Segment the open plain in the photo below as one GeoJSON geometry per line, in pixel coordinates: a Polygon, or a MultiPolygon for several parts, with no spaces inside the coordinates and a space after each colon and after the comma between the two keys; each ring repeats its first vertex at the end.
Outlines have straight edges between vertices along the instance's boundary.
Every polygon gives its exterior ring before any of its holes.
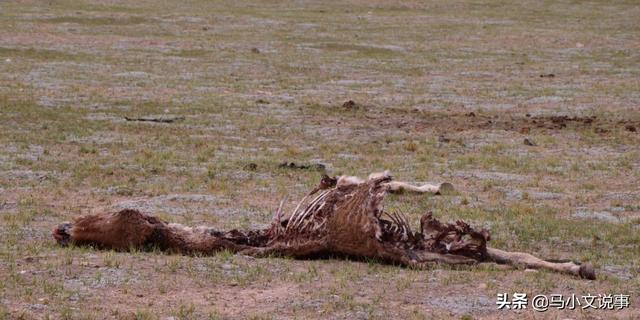
{"type": "Polygon", "coordinates": [[[606,1],[405,1],[389,0],[299,1],[4,0],[0,2],[0,319],[446,319],[515,318],[627,319],[640,317],[640,7],[634,0],[606,1]],[[399,180],[454,184],[456,191],[441,195],[394,195],[387,198],[385,207],[403,211],[416,226],[420,215],[432,210],[443,221],[463,220],[491,230],[493,247],[530,252],[545,258],[587,261],[597,266],[598,280],[590,281],[542,271],[506,270],[489,266],[416,270],[369,261],[329,260],[256,259],[224,252],[210,257],[172,255],[156,252],[120,252],[57,246],[50,233],[59,222],[104,209],[135,208],[173,222],[230,229],[267,225],[282,198],[288,198],[285,208],[290,212],[299,198],[316,185],[322,172],[362,176],[387,169],[399,180]],[[630,307],[614,311],[577,308],[573,310],[497,310],[497,293],[547,295],[630,294],[630,307]]]}

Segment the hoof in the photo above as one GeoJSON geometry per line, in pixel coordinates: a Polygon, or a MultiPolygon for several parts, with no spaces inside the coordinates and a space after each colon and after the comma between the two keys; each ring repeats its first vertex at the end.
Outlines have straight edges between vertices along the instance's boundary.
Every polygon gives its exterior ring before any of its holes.
{"type": "Polygon", "coordinates": [[[59,225],[53,230],[52,235],[58,243],[59,245],[63,246],[67,246],[71,240],[70,229],[72,228],[72,224],[67,222],[66,222],[59,225]]]}
{"type": "Polygon", "coordinates": [[[579,277],[591,280],[595,280],[596,278],[595,270],[591,264],[585,263],[580,266],[579,273],[579,277]]]}
{"type": "Polygon", "coordinates": [[[441,184],[440,185],[437,193],[440,194],[450,194],[454,192],[455,190],[454,186],[451,183],[445,182],[441,184]]]}

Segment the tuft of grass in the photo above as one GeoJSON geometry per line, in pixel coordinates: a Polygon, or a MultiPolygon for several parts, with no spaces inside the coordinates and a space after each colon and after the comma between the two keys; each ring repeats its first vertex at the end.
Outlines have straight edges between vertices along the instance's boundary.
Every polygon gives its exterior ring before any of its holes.
{"type": "Polygon", "coordinates": [[[113,17],[77,16],[60,16],[62,17],[46,18],[41,20],[41,22],[58,24],[63,23],[77,24],[89,26],[118,25],[136,25],[150,22],[151,20],[148,18],[136,16],[113,17]]]}
{"type": "Polygon", "coordinates": [[[167,55],[172,56],[187,58],[200,58],[208,56],[212,54],[212,52],[204,49],[187,49],[183,50],[180,50],[174,51],[167,53],[167,55]]]}
{"type": "Polygon", "coordinates": [[[166,266],[170,273],[175,273],[180,269],[183,267],[182,257],[174,257],[167,260],[169,261],[166,262],[166,266]]]}
{"type": "Polygon", "coordinates": [[[144,309],[140,309],[135,311],[135,315],[134,316],[135,320],[155,320],[159,319],[159,315],[158,317],[156,314],[149,310],[144,309]]]}
{"type": "Polygon", "coordinates": [[[113,251],[107,251],[103,256],[103,262],[106,267],[115,268],[119,268],[121,264],[121,261],[117,253],[113,251]]]}
{"type": "Polygon", "coordinates": [[[90,56],[84,53],[70,53],[63,51],[39,48],[18,48],[0,47],[0,57],[8,57],[16,59],[30,59],[42,61],[75,61],[88,59],[90,56]]]}
{"type": "Polygon", "coordinates": [[[173,314],[177,319],[182,320],[187,320],[194,319],[195,316],[196,318],[196,308],[194,304],[192,303],[188,303],[190,304],[183,304],[179,305],[173,313],[173,314]]]}

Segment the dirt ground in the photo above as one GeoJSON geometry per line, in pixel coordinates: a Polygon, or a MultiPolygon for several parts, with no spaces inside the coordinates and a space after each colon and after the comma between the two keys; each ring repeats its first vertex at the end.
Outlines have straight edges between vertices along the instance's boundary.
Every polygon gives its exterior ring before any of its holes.
{"type": "Polygon", "coordinates": [[[398,1],[394,0],[290,1],[7,0],[0,3],[0,319],[585,319],[640,318],[640,5],[635,1],[398,1]],[[178,223],[236,229],[266,225],[281,199],[288,197],[287,210],[317,183],[321,172],[364,176],[387,168],[400,180],[415,182],[452,182],[457,192],[440,196],[392,195],[385,206],[405,212],[415,225],[427,210],[446,222],[461,219],[491,230],[493,247],[531,252],[544,258],[584,260],[597,266],[598,280],[590,281],[542,271],[504,270],[489,266],[458,268],[439,266],[420,271],[370,261],[258,259],[223,252],[211,257],[190,257],[151,252],[117,252],[57,247],[49,233],[59,222],[100,210],[135,208],[178,223]],[[585,295],[630,294],[630,306],[622,310],[521,310],[497,310],[498,293],[585,295]],[[309,166],[303,170],[279,165],[286,162],[309,166]]]}

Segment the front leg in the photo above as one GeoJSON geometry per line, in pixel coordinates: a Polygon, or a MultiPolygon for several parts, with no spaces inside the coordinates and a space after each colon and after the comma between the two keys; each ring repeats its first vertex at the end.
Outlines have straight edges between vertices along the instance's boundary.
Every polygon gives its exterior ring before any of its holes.
{"type": "Polygon", "coordinates": [[[327,252],[328,247],[326,241],[322,240],[310,240],[305,242],[293,244],[280,243],[280,242],[264,247],[253,247],[238,251],[241,254],[257,257],[263,257],[271,255],[277,255],[298,258],[302,258],[325,252],[327,252]]]}
{"type": "Polygon", "coordinates": [[[460,255],[450,254],[444,254],[422,250],[416,250],[401,248],[391,244],[381,242],[378,248],[377,257],[388,262],[400,264],[405,266],[419,269],[423,269],[436,264],[459,265],[472,265],[477,263],[478,261],[474,259],[460,255]]]}

